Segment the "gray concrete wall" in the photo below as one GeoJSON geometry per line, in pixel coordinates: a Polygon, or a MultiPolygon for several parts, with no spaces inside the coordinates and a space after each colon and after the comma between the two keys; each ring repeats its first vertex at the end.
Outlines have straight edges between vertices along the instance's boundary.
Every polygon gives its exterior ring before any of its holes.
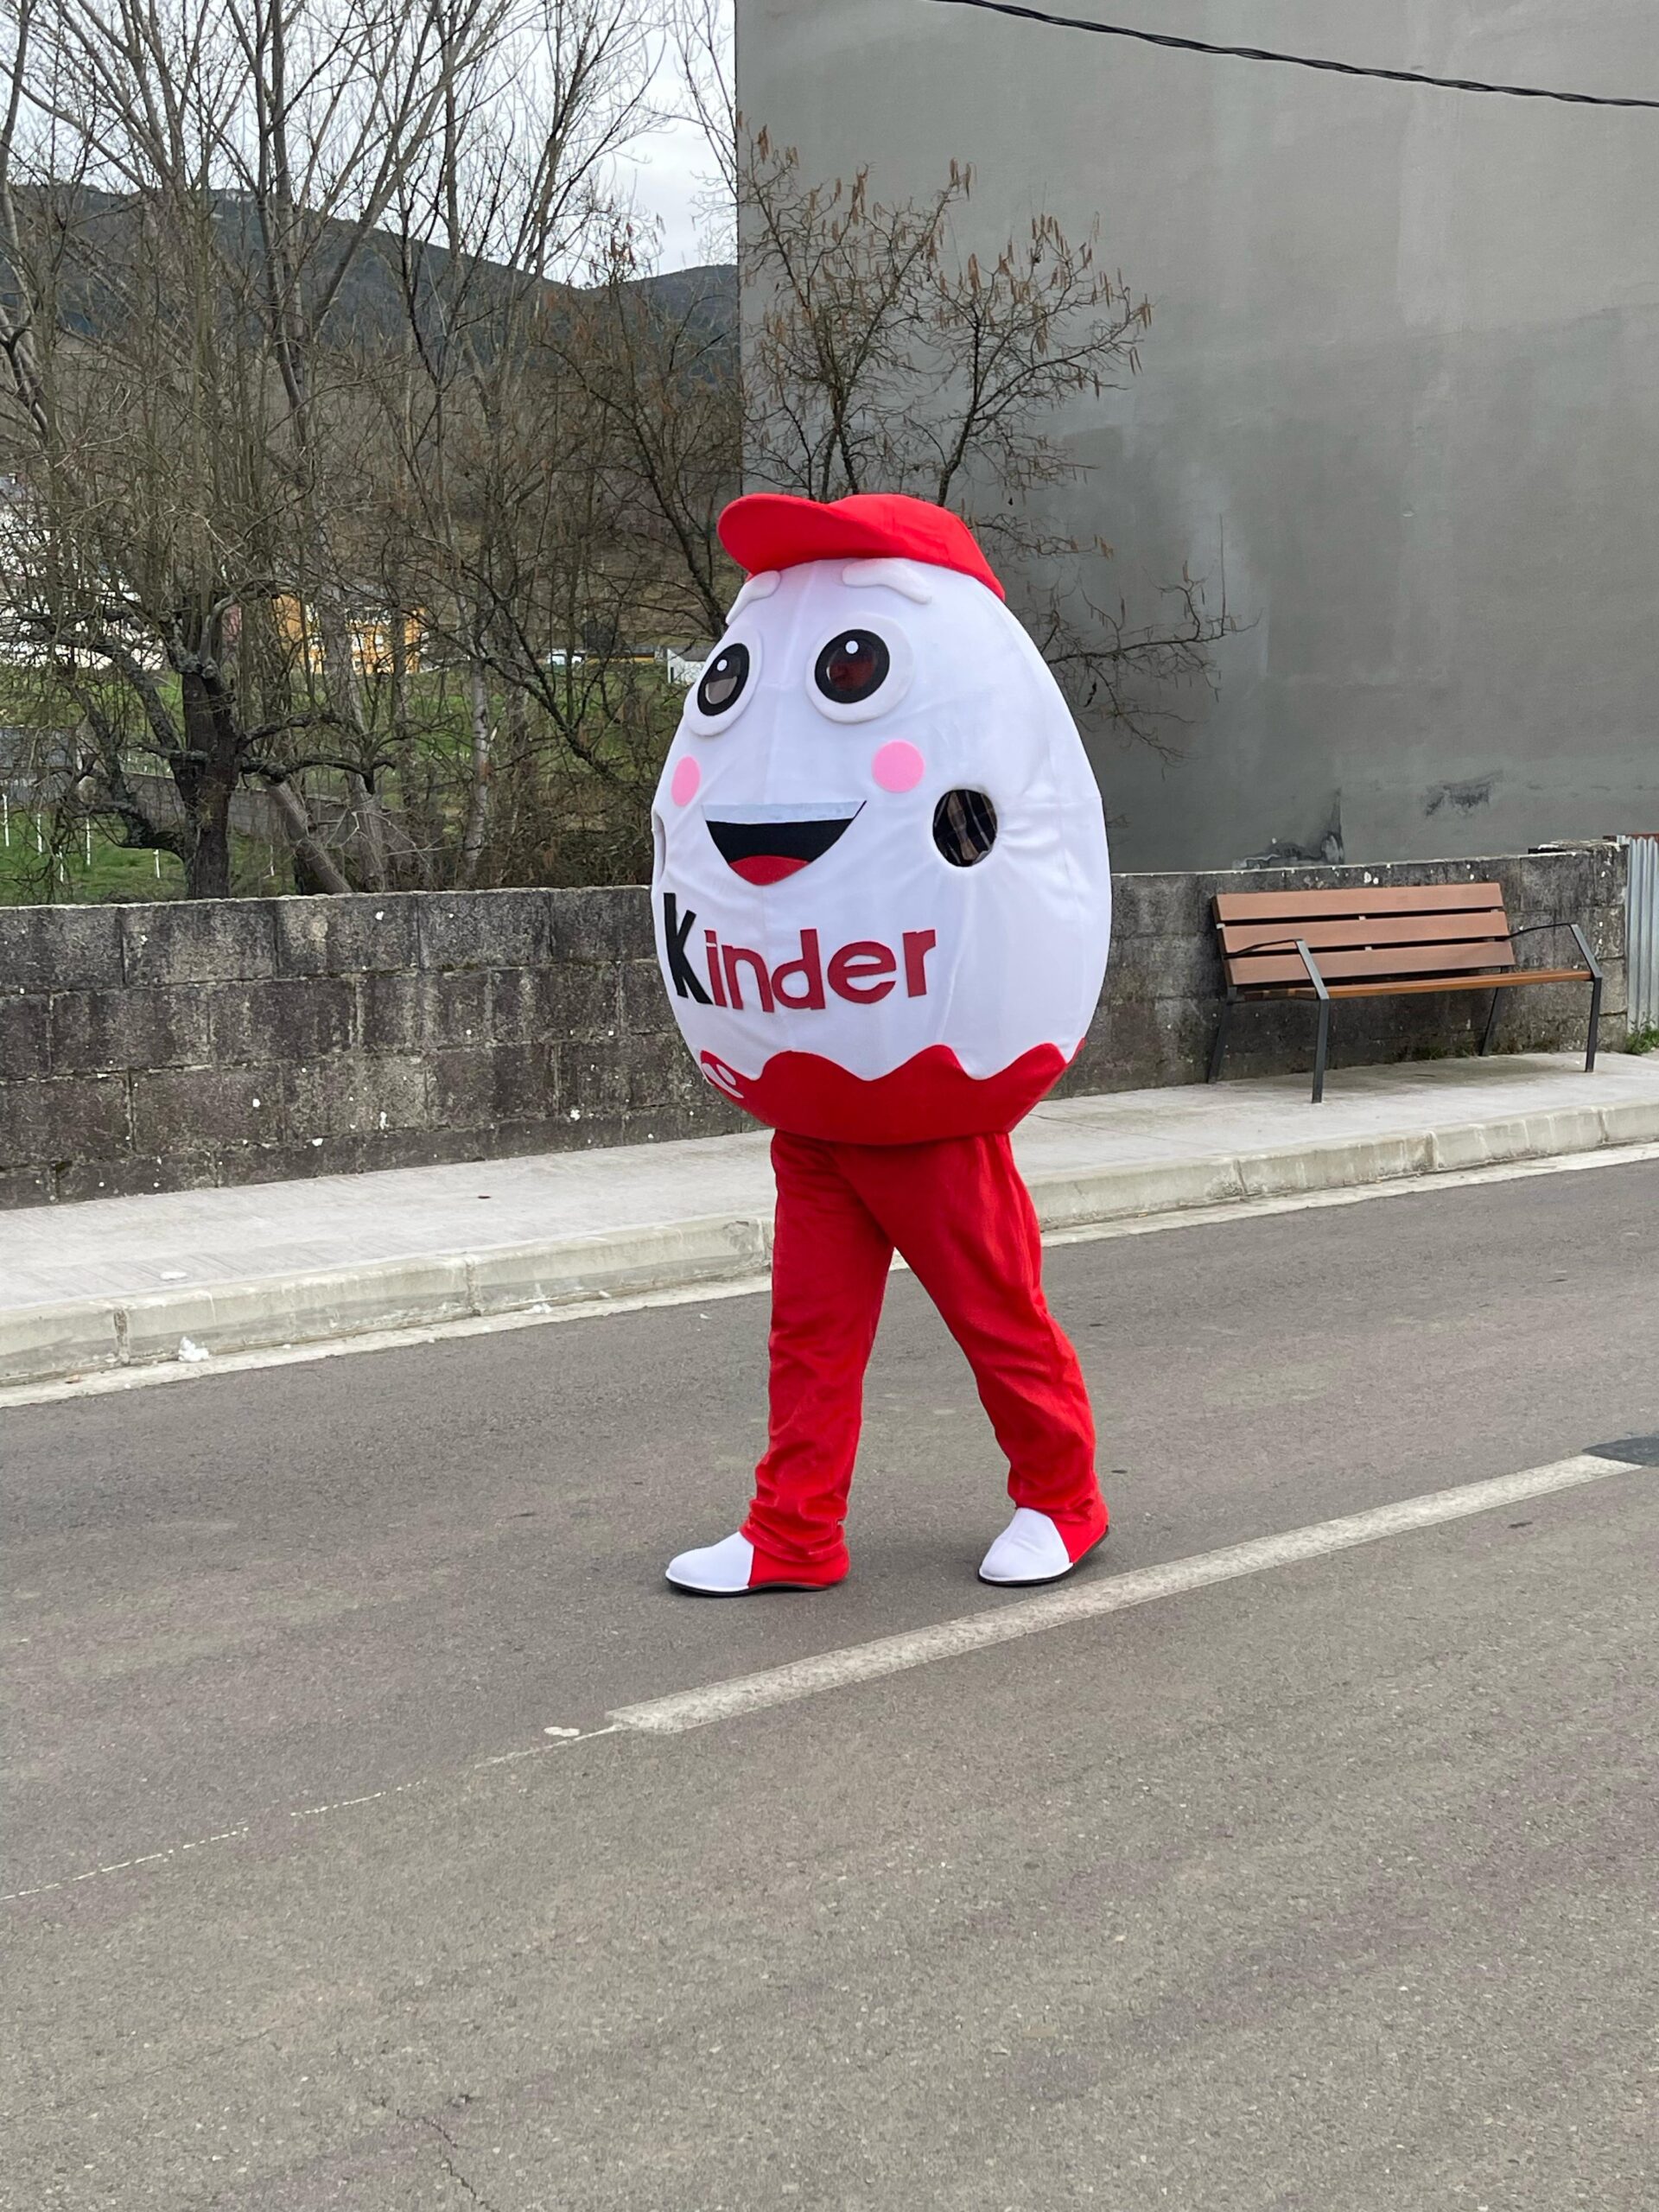
{"type": "Polygon", "coordinates": [[[680,1049],[660,980],[644,889],[273,899],[114,907],[0,908],[0,1204],[29,1204],[689,1135],[737,1122],[680,1049]]]}
{"type": "MultiPolygon", "coordinates": [[[[1135,869],[1230,866],[1281,842],[1316,856],[1334,825],[1349,861],[1466,855],[1659,825],[1659,118],[1361,82],[1244,61],[1185,55],[945,8],[872,0],[738,0],[740,95],[748,121],[799,147],[809,175],[845,175],[864,163],[889,195],[935,186],[954,156],[976,170],[967,237],[983,250],[1046,204],[1076,233],[1100,217],[1103,257],[1155,304],[1141,377],[1073,410],[1065,435],[1091,480],[1046,496],[1066,531],[1116,545],[1116,583],[1140,606],[1186,561],[1226,586],[1248,629],[1217,651],[1217,699],[1189,695],[1173,762],[1092,733],[1121,861],[1135,869]]],[[[1659,98],[1659,11],[1650,0],[1376,0],[1365,9],[1302,0],[1140,0],[1133,10],[1068,0],[1063,12],[1390,67],[1659,98]]]]}
{"type": "MultiPolygon", "coordinates": [[[[646,891],[626,888],[0,909],[0,1207],[700,1135],[750,1125],[704,1084],[679,1043],[657,968],[646,891]]],[[[1118,878],[1113,957],[1105,1000],[1065,1088],[1098,1090],[1197,1080],[1212,1037],[1220,980],[1208,918],[1210,896],[1230,879],[1169,874],[1118,878]]],[[[1609,968],[1607,1043],[1623,1035],[1624,855],[1611,851],[1379,871],[1382,880],[1415,882],[1492,872],[1503,882],[1516,922],[1568,918],[1585,923],[1609,968]]],[[[1484,994],[1343,1007],[1337,1018],[1333,1065],[1468,1048],[1484,994]]],[[[1312,1026],[1306,1010],[1252,1009],[1236,1022],[1233,1072],[1268,1071],[1310,1065],[1312,1026]]],[[[1586,994],[1540,988],[1514,994],[1502,1041],[1516,1050],[1581,1039],[1586,994]]],[[[1247,878],[1252,887],[1339,883],[1343,870],[1247,878]]],[[[1546,964],[1551,941],[1537,938],[1527,957],[1546,964]]]]}

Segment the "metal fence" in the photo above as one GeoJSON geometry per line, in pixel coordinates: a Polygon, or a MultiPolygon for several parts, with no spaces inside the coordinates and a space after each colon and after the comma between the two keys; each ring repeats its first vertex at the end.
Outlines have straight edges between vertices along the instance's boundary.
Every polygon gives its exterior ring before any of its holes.
{"type": "Polygon", "coordinates": [[[1627,948],[1629,995],[1629,1027],[1632,1033],[1659,1027],[1659,833],[1630,836],[1628,842],[1627,948]]]}

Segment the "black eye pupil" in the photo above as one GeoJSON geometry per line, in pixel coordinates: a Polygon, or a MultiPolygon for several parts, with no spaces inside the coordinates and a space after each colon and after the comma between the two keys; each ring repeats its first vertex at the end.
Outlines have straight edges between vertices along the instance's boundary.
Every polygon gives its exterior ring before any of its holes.
{"type": "Polygon", "coordinates": [[[707,664],[697,685],[696,702],[699,710],[708,715],[716,715],[730,709],[743,693],[750,672],[751,660],[747,647],[735,643],[721,649],[707,664]]]}
{"type": "Polygon", "coordinates": [[[822,650],[814,669],[815,682],[821,695],[835,703],[850,705],[869,698],[887,679],[892,661],[887,644],[874,632],[850,632],[842,633],[822,650]]]}

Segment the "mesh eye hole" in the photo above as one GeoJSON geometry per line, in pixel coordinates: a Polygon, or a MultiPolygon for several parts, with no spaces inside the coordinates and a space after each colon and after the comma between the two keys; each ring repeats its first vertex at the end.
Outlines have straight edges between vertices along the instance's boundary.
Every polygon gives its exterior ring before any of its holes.
{"type": "Polygon", "coordinates": [[[886,640],[870,630],[848,629],[841,632],[821,651],[814,667],[814,681],[821,696],[836,705],[852,706],[869,699],[887,681],[893,661],[886,640]]]}
{"type": "Polygon", "coordinates": [[[944,794],[934,811],[932,831],[934,842],[944,858],[955,868],[971,868],[983,860],[991,850],[997,835],[998,825],[995,806],[987,793],[957,788],[944,794]]]}
{"type": "Polygon", "coordinates": [[[737,641],[723,645],[708,662],[700,678],[695,696],[698,711],[706,716],[715,717],[732,709],[744,693],[751,671],[751,657],[747,647],[737,641]]]}

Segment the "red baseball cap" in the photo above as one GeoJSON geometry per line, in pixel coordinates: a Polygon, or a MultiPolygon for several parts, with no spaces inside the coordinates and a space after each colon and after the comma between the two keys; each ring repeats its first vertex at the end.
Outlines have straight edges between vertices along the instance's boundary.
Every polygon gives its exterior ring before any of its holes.
{"type": "Polygon", "coordinates": [[[907,495],[855,493],[827,504],[793,494],[761,492],[741,496],[726,507],[718,520],[719,536],[728,552],[751,575],[825,559],[901,558],[953,569],[974,577],[1001,599],[1007,595],[965,521],[943,507],[907,495]]]}

